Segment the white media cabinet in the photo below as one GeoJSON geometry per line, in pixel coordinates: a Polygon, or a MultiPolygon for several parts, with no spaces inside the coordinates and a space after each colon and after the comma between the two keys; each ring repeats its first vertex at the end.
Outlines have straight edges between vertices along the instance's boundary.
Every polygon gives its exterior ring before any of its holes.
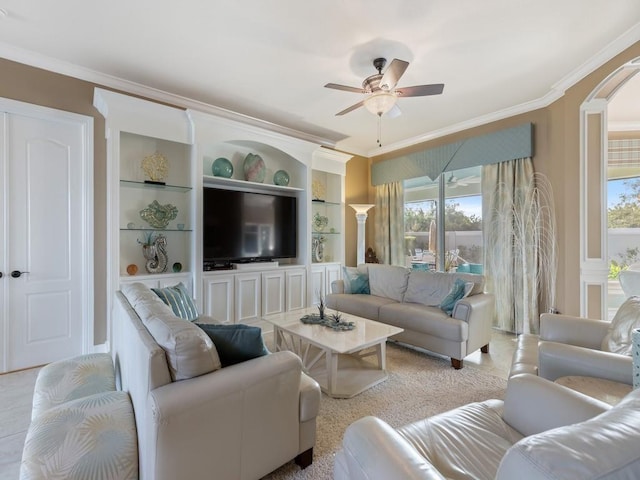
{"type": "Polygon", "coordinates": [[[284,129],[249,119],[238,120],[228,113],[224,116],[167,106],[97,88],[94,93],[94,105],[105,118],[105,136],[107,140],[108,208],[108,308],[110,312],[114,293],[123,282],[139,281],[151,286],[163,286],[184,282],[192,293],[201,312],[228,323],[258,323],[261,316],[304,308],[317,303],[320,295],[325,295],[332,280],[339,278],[344,260],[344,222],[345,214],[344,179],[349,155],[323,147],[311,140],[283,133],[284,129]],[[204,187],[213,187],[283,194],[296,197],[298,207],[297,258],[280,260],[278,264],[258,264],[232,270],[205,271],[203,267],[202,238],[202,192],[204,187]],[[154,274],[145,273],[140,237],[153,232],[166,236],[169,267],[165,272],[154,274]],[[139,218],[139,212],[153,201],[178,207],[178,216],[163,229],[153,228],[139,218]],[[141,167],[142,159],[157,152],[166,157],[169,167],[165,186],[148,185],[141,167]],[[247,153],[260,154],[266,165],[266,177],[263,183],[245,181],[242,166],[247,153]],[[212,176],[212,162],[221,156],[232,161],[234,172],[231,178],[212,176]],[[288,186],[275,185],[272,178],[277,170],[286,170],[291,178],[288,186]],[[318,215],[326,218],[324,227],[313,220],[318,215]],[[132,264],[137,266],[137,273],[130,275],[126,269],[132,264]],[[312,246],[322,237],[322,253],[312,246]]]}

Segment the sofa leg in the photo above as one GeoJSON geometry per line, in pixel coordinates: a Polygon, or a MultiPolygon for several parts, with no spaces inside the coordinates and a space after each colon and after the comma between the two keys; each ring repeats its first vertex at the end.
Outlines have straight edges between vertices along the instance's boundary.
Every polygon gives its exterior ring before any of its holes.
{"type": "Polygon", "coordinates": [[[461,369],[463,366],[463,361],[464,360],[451,358],[451,364],[454,369],[461,369]]]}
{"type": "Polygon", "coordinates": [[[487,344],[481,347],[481,352],[484,353],[489,353],[489,344],[487,344]]]}
{"type": "Polygon", "coordinates": [[[312,464],[313,458],[313,447],[296,456],[294,460],[297,465],[302,469],[304,469],[312,464]]]}

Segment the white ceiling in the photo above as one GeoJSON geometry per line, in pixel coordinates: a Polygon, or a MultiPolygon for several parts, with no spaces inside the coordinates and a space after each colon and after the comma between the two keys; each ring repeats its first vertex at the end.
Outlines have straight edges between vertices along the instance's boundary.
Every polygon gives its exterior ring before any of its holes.
{"type": "Polygon", "coordinates": [[[620,51],[640,39],[640,1],[636,0],[366,0],[182,0],[114,0],[99,2],[81,0],[0,0],[0,7],[8,14],[0,20],[0,56],[137,92],[144,92],[140,85],[159,90],[145,93],[155,99],[168,92],[178,104],[185,98],[237,112],[299,131],[348,152],[372,155],[488,121],[546,105],[560,95],[566,88],[620,51]],[[382,121],[382,149],[376,146],[377,118],[363,108],[338,118],[335,113],[360,100],[359,94],[325,89],[327,81],[359,87],[364,77],[376,73],[371,62],[378,56],[411,62],[398,87],[444,82],[444,93],[440,96],[399,99],[402,116],[382,121]]]}

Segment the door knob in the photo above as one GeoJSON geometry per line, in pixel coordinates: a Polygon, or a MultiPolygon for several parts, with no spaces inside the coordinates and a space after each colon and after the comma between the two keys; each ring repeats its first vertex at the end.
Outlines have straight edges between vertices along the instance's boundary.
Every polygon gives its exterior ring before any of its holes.
{"type": "Polygon", "coordinates": [[[28,272],[23,272],[16,270],[15,270],[10,273],[10,274],[12,278],[19,278],[22,274],[26,273],[30,273],[28,272]]]}

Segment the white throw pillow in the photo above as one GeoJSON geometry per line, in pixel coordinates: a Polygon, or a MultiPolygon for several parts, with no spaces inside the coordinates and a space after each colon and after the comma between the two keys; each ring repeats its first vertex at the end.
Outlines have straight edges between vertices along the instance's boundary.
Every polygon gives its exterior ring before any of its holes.
{"type": "Polygon", "coordinates": [[[608,332],[602,341],[601,350],[621,354],[628,355],[632,355],[632,331],[636,328],[640,328],[640,296],[630,296],[619,308],[610,324],[608,332]]]}

